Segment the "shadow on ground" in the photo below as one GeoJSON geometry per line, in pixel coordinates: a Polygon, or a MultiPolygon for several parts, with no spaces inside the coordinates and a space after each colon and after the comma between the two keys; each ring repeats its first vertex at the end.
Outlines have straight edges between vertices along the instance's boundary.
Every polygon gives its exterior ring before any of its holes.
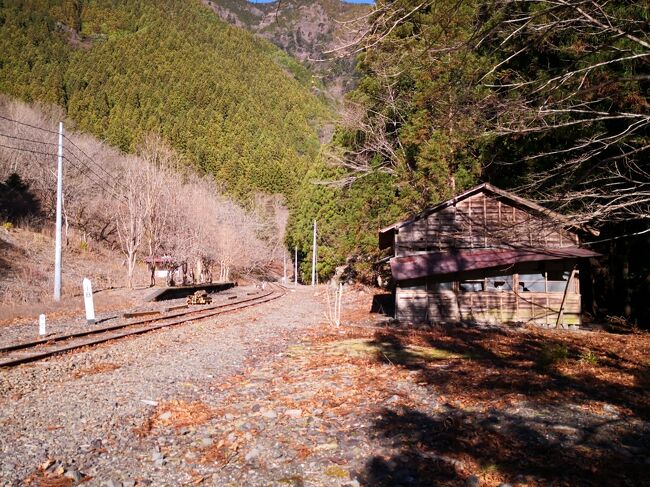
{"type": "Polygon", "coordinates": [[[382,486],[468,485],[478,480],[497,485],[502,482],[532,485],[650,485],[650,396],[647,385],[648,364],[611,349],[607,344],[588,343],[597,363],[585,365],[586,352],[577,335],[570,340],[564,335],[514,333],[498,329],[448,328],[417,336],[418,345],[432,347],[457,357],[442,364],[410,357],[407,345],[414,337],[398,331],[381,331],[374,336],[374,344],[379,347],[375,360],[385,362],[389,356],[391,364],[414,371],[418,383],[430,389],[432,396],[439,399],[438,407],[427,410],[412,404],[385,407],[373,424],[376,441],[398,452],[390,457],[378,456],[369,460],[360,478],[363,485],[382,486]]]}

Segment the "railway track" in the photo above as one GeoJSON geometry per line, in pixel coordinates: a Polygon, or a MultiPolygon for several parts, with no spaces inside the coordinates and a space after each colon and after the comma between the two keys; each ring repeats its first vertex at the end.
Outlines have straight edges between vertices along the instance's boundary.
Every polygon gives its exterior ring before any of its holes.
{"type": "Polygon", "coordinates": [[[287,291],[283,286],[276,284],[269,284],[270,290],[266,292],[228,303],[223,303],[180,312],[175,312],[139,319],[125,323],[87,330],[66,335],[60,335],[49,338],[14,344],[0,348],[0,367],[9,367],[40,360],[56,355],[118,339],[141,334],[156,330],[235,311],[254,306],[277,299],[285,295],[287,291]]]}

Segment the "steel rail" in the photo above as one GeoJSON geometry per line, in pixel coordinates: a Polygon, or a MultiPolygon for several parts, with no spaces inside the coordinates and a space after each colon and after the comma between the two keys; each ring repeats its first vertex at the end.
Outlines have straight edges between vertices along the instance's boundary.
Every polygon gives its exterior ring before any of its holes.
{"type": "Polygon", "coordinates": [[[0,367],[9,367],[38,360],[84,347],[90,346],[126,337],[133,336],[164,328],[202,319],[254,306],[283,297],[288,292],[282,286],[274,285],[280,290],[270,292],[230,303],[224,303],[186,312],[173,313],[116,325],[44,339],[15,344],[0,348],[0,354],[7,354],[14,351],[32,349],[37,352],[17,357],[0,358],[0,367]],[[63,344],[59,347],[43,349],[54,346],[58,343],[72,341],[82,338],[101,334],[106,335],[86,340],[76,341],[71,344],[63,344]],[[122,332],[117,331],[138,326],[142,328],[126,330],[122,332]],[[158,324],[152,324],[156,322],[165,322],[158,324]]]}

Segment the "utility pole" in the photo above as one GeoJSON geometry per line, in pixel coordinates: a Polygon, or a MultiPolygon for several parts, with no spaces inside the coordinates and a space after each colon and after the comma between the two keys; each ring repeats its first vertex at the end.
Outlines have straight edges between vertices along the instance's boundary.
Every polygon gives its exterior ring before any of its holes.
{"type": "Polygon", "coordinates": [[[313,234],[313,239],[312,262],[312,266],[311,285],[314,286],[316,285],[316,270],[317,258],[316,254],[317,248],[317,223],[314,219],[313,234]]]}
{"type": "Polygon", "coordinates": [[[61,233],[62,229],[62,200],[63,178],[63,122],[59,122],[59,128],[57,166],[57,188],[56,211],[55,247],[55,265],[54,288],[54,301],[60,301],[61,297],[61,271],[62,237],[61,233]]]}
{"type": "Polygon", "coordinates": [[[294,286],[297,287],[298,277],[298,250],[296,245],[295,247],[294,266],[294,286]]]}

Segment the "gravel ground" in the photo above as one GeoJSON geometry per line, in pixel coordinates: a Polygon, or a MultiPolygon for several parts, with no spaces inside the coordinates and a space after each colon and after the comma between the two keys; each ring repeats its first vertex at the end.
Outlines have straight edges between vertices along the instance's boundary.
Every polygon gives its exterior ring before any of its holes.
{"type": "MultiPolygon", "coordinates": [[[[0,371],[0,471],[1,485],[23,485],[26,479],[38,485],[39,468],[88,479],[84,485],[130,485],[136,481],[143,485],[181,485],[193,477],[183,459],[167,459],[160,451],[169,439],[144,435],[139,431],[149,422],[152,412],[166,401],[174,400],[189,404],[204,404],[211,409],[223,406],[214,392],[222,380],[284,349],[299,338],[304,330],[322,321],[321,304],[309,288],[301,288],[278,300],[215,319],[172,328],[36,363],[0,371]]],[[[211,441],[209,435],[197,440],[206,444],[211,441]]]]}
{"type": "Polygon", "coordinates": [[[324,322],[325,287],[316,296],[311,288],[299,288],[281,299],[230,315],[160,331],[0,372],[0,485],[56,487],[83,485],[106,487],[203,485],[208,486],[321,486],[346,487],[515,486],[648,485],[650,434],[646,382],[650,377],[639,364],[647,364],[646,337],[623,338],[602,334],[592,337],[533,330],[512,331],[457,329],[417,332],[376,327],[386,321],[368,312],[373,294],[359,289],[345,291],[343,323],[340,329],[324,322]],[[573,351],[568,358],[538,371],[531,361],[548,346],[566,346],[569,351],[586,340],[598,359],[584,364],[573,351]]]}

